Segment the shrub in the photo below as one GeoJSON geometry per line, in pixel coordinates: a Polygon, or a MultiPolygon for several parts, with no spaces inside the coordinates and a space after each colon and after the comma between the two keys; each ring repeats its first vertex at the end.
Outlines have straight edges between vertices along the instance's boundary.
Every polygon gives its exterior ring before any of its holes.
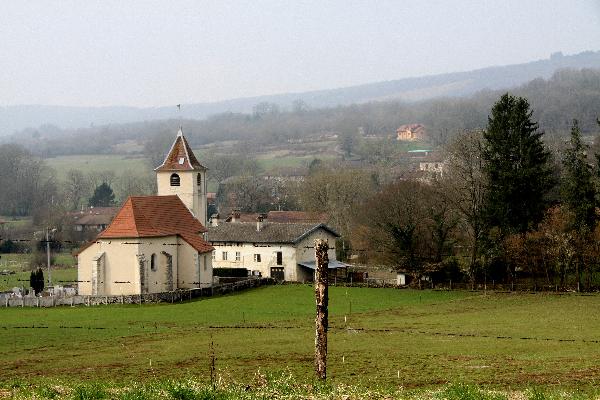
{"type": "Polygon", "coordinates": [[[91,384],[89,385],[84,385],[78,386],[74,389],[73,398],[75,400],[99,400],[108,398],[108,394],[103,386],[96,384],[91,384]]]}

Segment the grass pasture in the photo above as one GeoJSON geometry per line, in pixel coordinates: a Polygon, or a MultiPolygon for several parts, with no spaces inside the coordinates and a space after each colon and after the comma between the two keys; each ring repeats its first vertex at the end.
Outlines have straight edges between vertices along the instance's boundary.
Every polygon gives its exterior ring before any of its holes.
{"type": "MultiPolygon", "coordinates": [[[[6,291],[10,290],[14,287],[21,287],[28,288],[31,269],[30,264],[31,254],[0,254],[0,271],[11,271],[16,273],[7,275],[0,275],[0,291],[6,291]]],[[[68,253],[53,254],[53,266],[51,270],[53,284],[57,284],[61,285],[72,284],[77,280],[77,269],[75,266],[75,258],[68,253]]],[[[43,268],[45,278],[47,281],[47,268],[43,268]]]]}
{"type": "MultiPolygon", "coordinates": [[[[72,169],[78,170],[86,174],[96,171],[113,171],[116,176],[120,176],[124,171],[152,171],[152,169],[141,155],[107,154],[109,155],[78,155],[58,156],[44,159],[46,163],[55,170],[59,180],[65,181],[67,172],[72,169]]],[[[308,165],[315,158],[319,158],[323,160],[334,160],[336,155],[330,154],[304,155],[294,155],[284,151],[282,155],[275,151],[258,155],[256,158],[259,166],[268,174],[276,171],[281,168],[294,168],[308,165]]],[[[202,154],[207,150],[194,150],[202,163],[202,154]]],[[[215,191],[216,187],[210,189],[215,191]]]]}
{"type": "Polygon", "coordinates": [[[148,166],[143,157],[139,156],[112,154],[108,155],[77,155],[59,156],[45,159],[45,162],[56,171],[59,180],[65,180],[67,172],[72,169],[78,170],[85,174],[88,174],[95,171],[113,171],[119,177],[125,170],[134,171],[147,171],[152,169],[148,166]]]}
{"type": "MultiPolygon", "coordinates": [[[[600,319],[595,312],[600,305],[600,295],[536,294],[453,292],[331,287],[328,375],[332,383],[373,387],[414,389],[435,388],[458,382],[505,390],[539,387],[552,390],[591,390],[600,377],[600,319]]],[[[123,384],[131,382],[190,378],[208,382],[210,353],[214,351],[216,367],[220,374],[235,382],[250,382],[257,372],[272,373],[284,371],[303,381],[312,377],[314,298],[311,286],[289,285],[262,288],[233,295],[179,304],[112,306],[40,309],[32,308],[0,308],[0,382],[20,381],[34,383],[55,379],[68,382],[102,381],[123,384]]]]}

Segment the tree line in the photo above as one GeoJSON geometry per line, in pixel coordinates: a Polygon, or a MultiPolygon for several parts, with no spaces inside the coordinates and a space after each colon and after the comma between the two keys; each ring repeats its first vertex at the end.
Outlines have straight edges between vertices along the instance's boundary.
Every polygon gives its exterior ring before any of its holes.
{"type": "Polygon", "coordinates": [[[598,225],[600,194],[600,155],[592,153],[590,146],[583,142],[579,123],[576,119],[571,122],[570,140],[561,151],[553,154],[543,142],[543,134],[534,118],[529,102],[522,97],[505,94],[493,105],[485,130],[460,133],[445,147],[446,167],[442,176],[428,183],[405,180],[385,185],[358,207],[351,236],[354,248],[366,262],[382,264],[407,272],[418,282],[425,276],[432,280],[465,279],[473,284],[478,281],[513,283],[520,277],[526,277],[541,285],[572,285],[578,289],[590,289],[597,284],[594,275],[600,264],[600,229],[598,225]]]}
{"type": "Polygon", "coordinates": [[[33,216],[39,220],[49,213],[49,210],[66,212],[76,210],[83,206],[114,206],[120,204],[130,195],[142,195],[155,193],[156,184],[154,175],[150,169],[147,173],[127,170],[118,175],[113,171],[94,171],[86,174],[78,170],[72,169],[67,172],[65,178],[61,180],[57,179],[55,171],[47,166],[43,159],[36,156],[22,146],[14,144],[2,144],[0,150],[0,215],[9,216],[33,216]]]}

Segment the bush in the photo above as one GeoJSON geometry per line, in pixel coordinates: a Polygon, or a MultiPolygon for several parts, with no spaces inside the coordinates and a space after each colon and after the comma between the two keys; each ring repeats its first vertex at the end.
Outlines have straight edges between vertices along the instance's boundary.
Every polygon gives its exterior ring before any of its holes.
{"type": "Polygon", "coordinates": [[[42,270],[38,268],[37,271],[32,271],[30,275],[30,286],[34,291],[36,295],[42,292],[44,288],[45,284],[43,271],[42,270]]]}
{"type": "Polygon", "coordinates": [[[24,247],[20,244],[9,239],[0,242],[0,253],[21,253],[24,251],[24,247]]]}
{"type": "Polygon", "coordinates": [[[103,386],[96,384],[89,385],[82,385],[75,388],[74,393],[74,397],[73,395],[74,400],[98,400],[108,398],[108,394],[103,386]]]}
{"type": "Polygon", "coordinates": [[[461,384],[453,384],[438,394],[435,398],[447,400],[506,400],[507,396],[504,394],[490,392],[481,390],[476,386],[461,384]]]}

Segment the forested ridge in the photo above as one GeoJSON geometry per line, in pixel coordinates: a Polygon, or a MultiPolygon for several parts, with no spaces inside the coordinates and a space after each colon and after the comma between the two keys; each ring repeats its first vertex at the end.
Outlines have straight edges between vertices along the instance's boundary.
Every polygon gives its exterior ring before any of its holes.
{"type": "MultiPolygon", "coordinates": [[[[117,144],[132,141],[141,145],[157,137],[172,137],[179,124],[183,124],[186,135],[193,146],[230,140],[243,141],[249,151],[262,146],[283,144],[331,133],[344,134],[355,133],[360,127],[365,135],[390,136],[401,124],[420,123],[425,125],[434,145],[445,143],[458,132],[485,127],[490,108],[496,99],[507,90],[485,90],[467,98],[443,98],[415,103],[392,101],[373,102],[365,104],[316,109],[311,109],[302,101],[295,102],[291,111],[283,111],[274,103],[260,103],[255,105],[251,114],[229,113],[214,115],[204,120],[165,120],[137,123],[108,125],[72,130],[64,130],[48,125],[21,131],[3,140],[22,144],[36,155],[44,157],[72,154],[108,154],[122,151],[117,144]]],[[[546,137],[567,136],[573,118],[578,119],[582,135],[590,135],[597,132],[596,119],[600,102],[600,69],[560,70],[549,79],[536,79],[524,85],[508,91],[512,94],[524,97],[529,100],[541,130],[546,133],[546,137]]]]}

